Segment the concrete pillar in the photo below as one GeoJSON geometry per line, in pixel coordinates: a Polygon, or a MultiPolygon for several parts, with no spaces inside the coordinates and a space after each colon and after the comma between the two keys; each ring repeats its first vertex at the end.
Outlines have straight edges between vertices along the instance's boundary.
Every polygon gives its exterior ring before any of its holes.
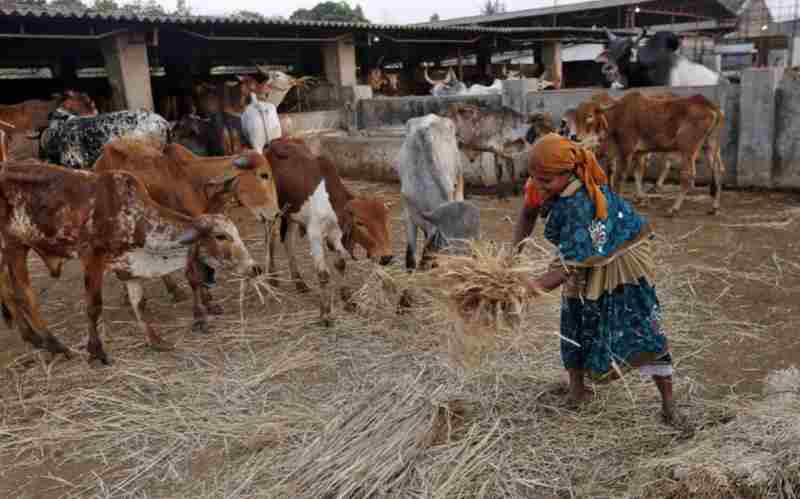
{"type": "Polygon", "coordinates": [[[742,187],[772,187],[772,171],[775,158],[776,118],[776,91],[783,74],[783,68],[749,68],[742,71],[740,89],[739,146],[737,164],[737,186],[742,187]]]}
{"type": "Polygon", "coordinates": [[[324,67],[325,75],[329,83],[339,88],[347,86],[353,86],[357,84],[356,73],[356,54],[354,42],[352,37],[324,44],[322,49],[323,53],[324,67]]]}
{"type": "Polygon", "coordinates": [[[112,107],[116,110],[127,109],[134,110],[143,109],[151,111],[154,109],[147,49],[146,33],[126,32],[109,37],[102,42],[102,51],[110,85],[112,89],[112,107]]]}
{"type": "Polygon", "coordinates": [[[791,56],[790,67],[800,66],[800,36],[797,36],[790,39],[789,41],[791,49],[791,56]]]}
{"type": "Polygon", "coordinates": [[[563,70],[561,54],[561,42],[545,42],[542,51],[542,63],[546,69],[543,78],[554,83],[556,88],[561,88],[563,80],[563,70]]]}

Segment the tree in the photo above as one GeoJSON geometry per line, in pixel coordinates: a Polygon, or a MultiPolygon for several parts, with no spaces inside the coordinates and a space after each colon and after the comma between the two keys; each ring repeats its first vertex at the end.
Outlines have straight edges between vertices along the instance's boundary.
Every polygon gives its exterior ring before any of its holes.
{"type": "Polygon", "coordinates": [[[53,0],[48,6],[64,8],[71,10],[86,10],[88,7],[80,0],[53,0]]]}
{"type": "Polygon", "coordinates": [[[436,22],[440,21],[440,16],[437,14],[439,13],[435,13],[431,15],[429,21],[432,22],[436,22]]]}
{"type": "Polygon", "coordinates": [[[321,2],[311,9],[298,9],[291,14],[290,20],[329,21],[350,22],[356,22],[369,23],[370,21],[366,18],[360,5],[353,8],[344,0],[338,1],[329,1],[321,2]]]}
{"type": "Polygon", "coordinates": [[[115,0],[95,0],[94,4],[91,10],[99,12],[106,12],[118,10],[120,9],[119,5],[117,4],[115,0]]]}
{"type": "Polygon", "coordinates": [[[506,6],[503,0],[486,0],[481,9],[481,15],[492,15],[501,13],[506,12],[506,6]]]}
{"type": "Polygon", "coordinates": [[[237,10],[232,13],[230,17],[246,18],[244,19],[260,21],[265,19],[265,16],[257,12],[246,10],[237,10]]]}
{"type": "Polygon", "coordinates": [[[175,14],[183,16],[188,16],[192,14],[192,9],[190,5],[188,0],[177,0],[175,14]]]}

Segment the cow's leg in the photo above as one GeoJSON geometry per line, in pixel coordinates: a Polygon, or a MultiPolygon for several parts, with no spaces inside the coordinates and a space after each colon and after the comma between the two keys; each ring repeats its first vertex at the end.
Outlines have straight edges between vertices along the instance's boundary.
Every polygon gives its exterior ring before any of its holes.
{"type": "Polygon", "coordinates": [[[208,314],[203,295],[204,279],[195,254],[191,254],[187,259],[186,276],[192,290],[193,298],[193,318],[192,331],[205,334],[208,334],[208,314]]]}
{"type": "Polygon", "coordinates": [[[297,224],[289,220],[284,245],[289,263],[290,273],[291,277],[295,284],[297,291],[301,293],[305,293],[311,291],[304,281],[299,271],[296,260],[295,253],[293,249],[293,244],[295,240],[295,235],[297,231],[297,224]]]}
{"type": "MultiPolygon", "coordinates": [[[[269,284],[274,287],[279,287],[279,282],[276,276],[275,251],[275,245],[277,237],[273,228],[272,234],[270,234],[266,242],[267,254],[266,256],[267,260],[267,266],[269,278],[269,284]]],[[[287,232],[287,239],[289,235],[287,232]]]]}
{"type": "Polygon", "coordinates": [[[465,184],[463,172],[462,172],[457,175],[455,194],[454,199],[456,201],[464,201],[464,194],[465,184]]]}
{"type": "Polygon", "coordinates": [[[98,323],[102,315],[103,303],[102,291],[104,268],[104,261],[102,256],[98,255],[93,255],[83,259],[85,290],[86,301],[88,320],[89,336],[87,344],[87,348],[90,363],[96,359],[105,365],[109,365],[110,362],[103,348],[98,329],[98,323]]]}
{"type": "Polygon", "coordinates": [[[310,224],[307,234],[309,239],[312,258],[319,282],[320,288],[320,293],[321,321],[324,326],[331,326],[331,321],[330,317],[332,306],[333,295],[328,286],[330,279],[330,273],[327,268],[324,249],[324,237],[320,227],[315,224],[310,224]]]}
{"type": "Polygon", "coordinates": [[[494,152],[494,164],[496,176],[496,185],[497,199],[502,200],[506,198],[506,187],[503,181],[503,160],[494,152]]]}
{"type": "Polygon", "coordinates": [[[265,224],[265,267],[268,273],[267,277],[268,283],[272,286],[277,287],[278,283],[274,273],[275,270],[274,265],[274,241],[276,238],[276,223],[269,222],[265,224]]]}
{"type": "Polygon", "coordinates": [[[412,220],[407,208],[406,211],[406,227],[407,237],[406,260],[406,268],[409,272],[416,268],[416,258],[417,236],[417,227],[412,220]]]}
{"type": "Polygon", "coordinates": [[[54,354],[62,353],[66,358],[70,358],[69,350],[54,336],[50,333],[45,322],[41,317],[37,299],[30,283],[30,278],[27,267],[27,261],[28,249],[21,247],[13,247],[9,245],[4,249],[6,269],[13,293],[15,309],[18,315],[14,318],[23,340],[31,343],[34,347],[44,349],[54,354]]]}
{"type": "Polygon", "coordinates": [[[133,309],[139,326],[145,336],[147,344],[152,348],[156,350],[163,351],[171,350],[173,347],[159,336],[149,323],[145,321],[144,317],[146,310],[146,300],[144,296],[142,284],[140,280],[128,280],[126,284],[131,305],[133,309]]]}
{"type": "Polygon", "coordinates": [[[645,172],[651,156],[650,154],[638,154],[635,159],[635,168],[634,173],[636,190],[634,196],[634,201],[645,201],[645,195],[643,187],[643,180],[645,172]]]}
{"type": "Polygon", "coordinates": [[[200,287],[200,292],[203,303],[208,314],[215,315],[220,315],[224,314],[224,308],[222,305],[213,302],[213,298],[209,288],[205,286],[200,287]]]}
{"type": "Polygon", "coordinates": [[[186,293],[181,290],[174,277],[168,274],[163,276],[162,280],[168,292],[172,298],[173,302],[178,303],[183,301],[187,299],[186,293]]]}
{"type": "Polygon", "coordinates": [[[661,162],[659,170],[659,176],[656,182],[649,191],[652,193],[657,193],[661,191],[671,168],[671,159],[672,155],[666,154],[661,156],[661,162]]]}
{"type": "Polygon", "coordinates": [[[720,204],[722,185],[723,170],[721,157],[717,148],[713,147],[707,147],[704,152],[705,154],[705,159],[711,173],[710,194],[713,199],[712,208],[709,212],[709,214],[714,215],[718,214],[720,209],[720,204]]]}
{"type": "Polygon", "coordinates": [[[669,208],[668,213],[669,217],[675,215],[680,209],[687,193],[693,189],[694,185],[694,179],[695,165],[697,154],[697,150],[683,155],[683,162],[680,174],[680,191],[672,207],[669,208]]]}

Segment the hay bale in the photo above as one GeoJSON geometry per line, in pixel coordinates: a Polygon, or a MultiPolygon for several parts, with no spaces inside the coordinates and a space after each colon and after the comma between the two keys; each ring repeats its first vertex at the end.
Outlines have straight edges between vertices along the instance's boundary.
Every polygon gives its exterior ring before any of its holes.
{"type": "Polygon", "coordinates": [[[771,373],[765,381],[765,398],[745,409],[740,417],[729,423],[715,428],[685,444],[665,459],[655,460],[644,468],[651,471],[645,473],[640,483],[646,483],[643,496],[649,498],[662,497],[679,499],[690,498],[765,498],[795,499],[800,496],[800,417],[800,369],[790,368],[771,373]]]}

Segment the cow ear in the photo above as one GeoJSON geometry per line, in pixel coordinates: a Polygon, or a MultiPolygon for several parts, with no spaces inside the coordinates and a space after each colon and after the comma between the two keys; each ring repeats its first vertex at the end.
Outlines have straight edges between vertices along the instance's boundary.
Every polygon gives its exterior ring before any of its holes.
{"type": "Polygon", "coordinates": [[[384,205],[387,210],[390,210],[394,204],[394,203],[390,201],[386,201],[385,203],[384,201],[384,205]]]}
{"type": "Polygon", "coordinates": [[[604,50],[596,57],[595,62],[602,63],[604,64],[610,62],[609,56],[609,52],[608,50],[604,50]]]}
{"type": "Polygon", "coordinates": [[[241,155],[233,160],[232,163],[233,166],[238,169],[243,170],[253,169],[254,165],[250,158],[246,155],[241,155]]]}

